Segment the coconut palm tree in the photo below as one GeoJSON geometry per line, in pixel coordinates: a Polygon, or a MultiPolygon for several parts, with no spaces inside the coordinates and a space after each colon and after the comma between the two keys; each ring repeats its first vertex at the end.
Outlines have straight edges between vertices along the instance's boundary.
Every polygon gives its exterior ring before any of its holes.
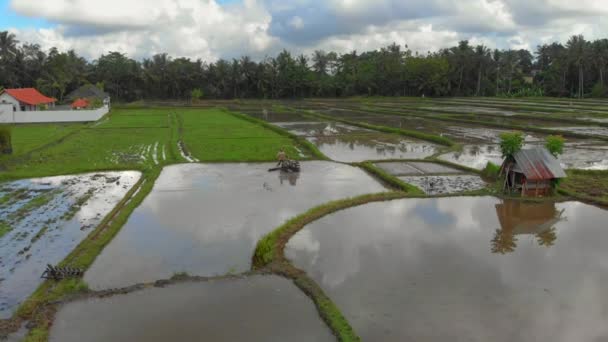
{"type": "Polygon", "coordinates": [[[575,35],[570,38],[566,45],[570,62],[576,66],[578,71],[578,89],[577,96],[580,100],[584,95],[584,67],[586,66],[588,58],[588,44],[582,35],[575,35]]]}

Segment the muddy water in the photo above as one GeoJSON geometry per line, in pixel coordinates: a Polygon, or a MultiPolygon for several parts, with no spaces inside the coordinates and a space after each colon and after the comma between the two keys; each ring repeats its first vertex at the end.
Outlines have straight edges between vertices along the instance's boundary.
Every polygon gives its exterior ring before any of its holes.
{"type": "Polygon", "coordinates": [[[241,111],[250,116],[270,122],[302,122],[307,121],[307,118],[297,113],[291,113],[275,112],[267,110],[257,110],[255,111],[252,110],[248,111],[241,111]]]}
{"type": "MultiPolygon", "coordinates": [[[[604,170],[608,169],[608,150],[605,145],[600,145],[573,143],[566,143],[563,154],[558,159],[564,168],[595,170],[604,170]]],[[[452,152],[439,156],[440,159],[476,169],[484,169],[488,161],[498,165],[502,163],[502,157],[500,149],[498,145],[490,144],[488,145],[467,145],[463,146],[463,150],[459,152],[452,152]]],[[[530,143],[524,147],[531,147],[539,143],[530,143]]]]}
{"type": "Polygon", "coordinates": [[[608,128],[606,127],[590,126],[572,126],[568,127],[554,127],[555,129],[582,134],[586,134],[590,135],[608,137],[608,128]]]}
{"type": "Polygon", "coordinates": [[[94,288],[111,288],[169,278],[177,272],[208,276],[247,271],[255,245],[261,237],[290,218],[315,206],[329,201],[362,194],[385,191],[383,187],[360,169],[336,163],[315,161],[302,163],[302,174],[289,174],[266,171],[275,164],[189,164],[166,167],[157,181],[152,191],[110,244],[105,248],[85,275],[85,280],[94,288]]]}
{"type": "Polygon", "coordinates": [[[364,341],[564,341],[608,341],[608,294],[606,288],[608,280],[608,252],[606,248],[608,211],[576,202],[564,203],[525,204],[489,198],[465,198],[412,199],[370,204],[338,212],[311,224],[291,239],[286,250],[288,258],[314,278],[337,305],[364,341]]]}
{"type": "Polygon", "coordinates": [[[186,283],[160,288],[152,288],[129,294],[100,299],[94,299],[68,304],[59,310],[50,334],[50,341],[65,342],[94,341],[147,341],[303,341],[335,341],[334,337],[319,317],[313,304],[291,281],[275,276],[257,276],[244,279],[221,280],[199,283],[186,283]]]}
{"type": "Polygon", "coordinates": [[[84,238],[92,231],[103,218],[125,195],[140,177],[140,172],[107,172],[103,173],[41,178],[16,181],[2,184],[1,198],[11,198],[0,205],[0,221],[11,230],[0,238],[0,318],[5,318],[11,315],[14,309],[28,296],[32,293],[41,282],[41,275],[48,263],[55,264],[61,261],[84,238]]]}
{"type": "Polygon", "coordinates": [[[429,195],[437,195],[461,193],[461,192],[478,190],[486,187],[486,183],[478,176],[474,175],[431,175],[427,176],[400,176],[399,179],[407,183],[414,185],[429,195]]]}
{"type": "Polygon", "coordinates": [[[396,176],[416,175],[435,174],[458,174],[463,172],[463,171],[453,168],[445,166],[441,164],[425,162],[381,162],[374,165],[389,173],[396,176]]]}
{"type": "Polygon", "coordinates": [[[367,129],[349,125],[335,122],[275,122],[274,124],[289,131],[294,134],[300,136],[312,137],[321,136],[332,136],[350,133],[372,133],[373,131],[367,129]]]}
{"type": "Polygon", "coordinates": [[[329,137],[311,137],[307,139],[316,145],[321,152],[333,160],[343,162],[359,162],[367,160],[398,159],[422,159],[436,153],[438,149],[437,145],[427,142],[399,136],[395,135],[378,133],[374,134],[360,135],[351,134],[329,137]]]}

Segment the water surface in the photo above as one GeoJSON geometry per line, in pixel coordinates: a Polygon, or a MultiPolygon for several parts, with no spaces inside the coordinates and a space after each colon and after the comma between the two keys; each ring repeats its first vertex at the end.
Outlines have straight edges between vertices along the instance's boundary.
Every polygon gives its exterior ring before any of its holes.
{"type": "Polygon", "coordinates": [[[559,341],[608,341],[608,248],[607,211],[577,202],[528,204],[516,201],[504,201],[489,197],[463,198],[409,199],[369,204],[345,210],[325,217],[307,226],[289,241],[286,251],[287,257],[313,277],[339,307],[363,341],[559,341]]]}
{"type": "Polygon", "coordinates": [[[59,310],[50,333],[50,341],[65,342],[144,341],[148,342],[183,341],[316,341],[335,341],[334,337],[319,316],[311,300],[288,280],[275,276],[256,276],[243,279],[219,280],[197,283],[186,283],[160,288],[152,288],[128,294],[99,299],[92,299],[68,304],[59,310]]]}
{"type": "Polygon", "coordinates": [[[151,192],[114,239],[102,252],[85,275],[85,280],[94,288],[112,288],[169,278],[175,273],[181,272],[209,276],[248,271],[255,245],[260,238],[287,220],[315,206],[330,201],[363,194],[385,191],[384,187],[360,169],[332,162],[312,161],[302,163],[302,172],[297,174],[266,171],[275,164],[266,163],[244,164],[188,164],[165,167],[151,192]]]}
{"type": "Polygon", "coordinates": [[[138,180],[140,176],[139,172],[128,171],[124,172],[110,172],[40,178],[15,181],[2,184],[0,191],[0,225],[10,230],[0,238],[0,318],[9,318],[15,308],[39,286],[43,279],[40,278],[47,264],[56,264],[63,260],[101,221],[118,203],[138,180]]]}

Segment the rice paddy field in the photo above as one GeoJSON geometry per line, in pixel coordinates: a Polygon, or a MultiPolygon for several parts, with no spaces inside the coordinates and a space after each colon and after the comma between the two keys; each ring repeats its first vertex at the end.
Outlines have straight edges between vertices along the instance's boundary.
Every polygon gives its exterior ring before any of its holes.
{"type": "Polygon", "coordinates": [[[608,305],[606,257],[608,190],[608,101],[547,98],[354,98],[333,99],[206,101],[195,107],[176,103],[152,103],[116,109],[95,123],[18,125],[13,128],[13,154],[0,156],[0,341],[165,341],[169,340],[310,341],[600,341],[608,339],[608,305]],[[527,200],[502,193],[500,185],[482,174],[488,162],[501,164],[500,133],[523,131],[526,146],[541,146],[548,135],[562,135],[567,141],[559,161],[569,176],[561,180],[553,196],[527,200]],[[63,280],[46,280],[39,278],[47,263],[80,269],[83,275],[63,280]],[[271,171],[280,148],[301,164],[301,172],[271,171]]]}

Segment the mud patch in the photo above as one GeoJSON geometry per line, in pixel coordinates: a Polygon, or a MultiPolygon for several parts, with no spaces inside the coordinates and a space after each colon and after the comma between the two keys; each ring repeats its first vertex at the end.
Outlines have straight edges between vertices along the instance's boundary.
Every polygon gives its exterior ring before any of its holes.
{"type": "Polygon", "coordinates": [[[432,174],[438,175],[441,174],[459,174],[464,172],[461,170],[445,166],[441,164],[426,162],[383,162],[375,164],[376,166],[392,175],[397,176],[427,175],[432,174]]]}
{"type": "Polygon", "coordinates": [[[58,312],[50,334],[50,341],[82,341],[85,335],[87,341],[148,341],[196,341],[200,340],[225,341],[336,341],[330,331],[319,317],[313,304],[291,281],[275,276],[254,276],[242,279],[216,280],[205,282],[182,283],[161,288],[150,288],[137,292],[100,299],[93,299],[67,304],[58,312]]]}
{"type": "Polygon", "coordinates": [[[433,176],[402,176],[397,178],[405,182],[416,186],[429,195],[436,195],[460,193],[462,192],[478,190],[485,188],[486,184],[479,176],[471,175],[446,175],[444,176],[437,175],[433,176]]]}
{"type": "Polygon", "coordinates": [[[604,264],[608,254],[605,244],[608,234],[605,228],[608,212],[579,202],[533,204],[489,198],[460,197],[435,199],[411,199],[369,204],[345,210],[325,217],[307,226],[289,241],[286,251],[287,257],[316,280],[344,314],[363,341],[492,341],[503,342],[528,340],[532,336],[539,341],[601,341],[608,336],[605,287],[608,271],[604,264]]]}
{"type": "Polygon", "coordinates": [[[275,122],[274,124],[282,128],[287,130],[293,134],[300,136],[307,137],[332,136],[340,135],[350,133],[359,132],[372,133],[373,131],[367,129],[336,122],[275,122]]]}
{"type": "Polygon", "coordinates": [[[360,169],[345,165],[328,162],[311,161],[301,163],[302,173],[267,172],[274,164],[269,163],[241,164],[184,164],[164,168],[152,191],[109,245],[105,248],[85,275],[85,280],[93,288],[99,289],[120,287],[172,277],[174,273],[184,271],[192,275],[210,276],[244,272],[250,268],[251,258],[256,243],[261,237],[287,220],[315,206],[330,201],[363,194],[384,191],[384,187],[360,169]]]}
{"type": "Polygon", "coordinates": [[[55,264],[59,262],[83,239],[90,233],[104,217],[125,195],[140,177],[140,172],[113,172],[41,178],[10,182],[3,185],[2,194],[11,194],[11,199],[0,206],[0,215],[4,227],[8,230],[0,239],[0,318],[7,318],[22,301],[35,290],[41,282],[40,276],[48,263],[55,264]]]}

